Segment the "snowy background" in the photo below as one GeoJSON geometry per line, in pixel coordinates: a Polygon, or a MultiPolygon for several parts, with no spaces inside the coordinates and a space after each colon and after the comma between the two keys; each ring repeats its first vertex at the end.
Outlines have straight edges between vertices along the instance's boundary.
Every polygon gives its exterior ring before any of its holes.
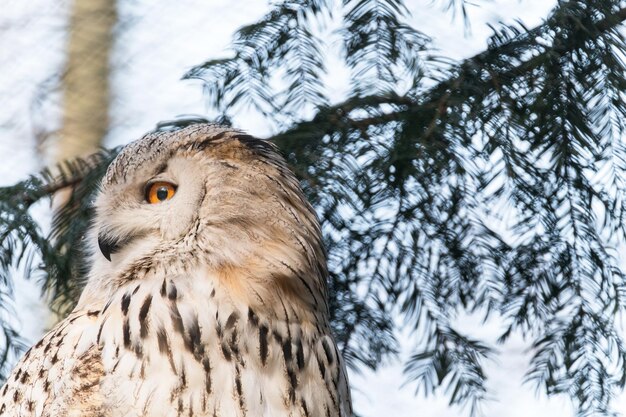
{"type": "MultiPolygon", "coordinates": [[[[207,59],[225,56],[232,33],[242,25],[255,21],[268,10],[268,2],[258,0],[211,0],[148,1],[126,0],[120,2],[119,19],[124,25],[119,27],[112,61],[115,65],[112,81],[113,98],[111,118],[113,127],[104,144],[111,146],[126,143],[153,129],[158,121],[171,119],[182,114],[208,114],[200,82],[179,80],[187,70],[207,59]]],[[[51,76],[63,63],[68,2],[55,0],[3,0],[0,12],[0,122],[0,153],[3,157],[0,167],[0,186],[15,183],[44,166],[45,160],[35,136],[44,127],[54,126],[59,98],[48,92],[51,76]]],[[[441,55],[461,60],[483,50],[491,30],[488,25],[520,19],[528,28],[540,23],[554,5],[554,0],[519,0],[475,1],[478,5],[468,7],[471,28],[469,34],[461,18],[443,10],[446,0],[406,0],[415,27],[431,36],[441,55]]],[[[445,396],[441,394],[425,398],[421,392],[415,395],[415,385],[404,380],[401,363],[408,355],[416,336],[406,332],[400,335],[403,351],[399,359],[383,364],[378,372],[351,373],[355,410],[364,417],[391,416],[449,417],[467,415],[466,410],[449,407],[445,396]]],[[[574,413],[566,398],[548,398],[532,386],[523,384],[523,377],[530,358],[529,343],[517,335],[499,347],[496,361],[487,364],[488,386],[491,399],[483,410],[486,417],[547,416],[570,416],[574,413]]],[[[39,338],[46,324],[46,309],[39,300],[39,290],[35,283],[17,278],[15,308],[23,335],[32,342],[39,338]]],[[[457,327],[494,345],[501,330],[496,319],[483,324],[478,317],[464,317],[457,327]]],[[[339,64],[330,68],[327,79],[331,99],[339,102],[349,87],[348,72],[339,64]]],[[[233,124],[261,137],[271,134],[272,128],[257,114],[242,112],[235,116],[233,124]]],[[[41,204],[34,208],[44,224],[49,218],[47,205],[41,204]]],[[[626,415],[626,398],[621,398],[616,405],[619,411],[626,415]]],[[[340,46],[330,43],[328,51],[337,51],[340,46]]]]}

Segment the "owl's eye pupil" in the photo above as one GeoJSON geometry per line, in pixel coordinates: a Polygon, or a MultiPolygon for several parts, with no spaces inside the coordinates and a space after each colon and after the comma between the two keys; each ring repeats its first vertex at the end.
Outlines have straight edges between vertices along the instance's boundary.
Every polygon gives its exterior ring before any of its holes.
{"type": "Polygon", "coordinates": [[[164,201],[168,199],[168,195],[169,193],[167,188],[165,187],[160,187],[156,192],[156,196],[159,201],[164,201]]]}

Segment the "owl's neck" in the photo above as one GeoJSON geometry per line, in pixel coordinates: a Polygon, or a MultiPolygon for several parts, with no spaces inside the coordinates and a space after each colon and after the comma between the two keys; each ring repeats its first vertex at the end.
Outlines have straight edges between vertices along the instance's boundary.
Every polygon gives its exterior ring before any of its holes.
{"type": "Polygon", "coordinates": [[[307,323],[312,326],[327,326],[328,314],[325,268],[321,266],[314,268],[285,262],[275,263],[264,257],[248,257],[237,265],[220,265],[218,268],[199,263],[191,257],[187,260],[186,253],[182,252],[174,263],[170,254],[152,255],[130,265],[121,272],[112,273],[100,268],[92,268],[92,273],[78,304],[78,309],[99,309],[120,294],[127,292],[129,288],[163,286],[164,278],[167,288],[172,287],[177,293],[192,295],[200,304],[219,303],[221,309],[229,308],[242,314],[250,309],[260,316],[276,322],[294,322],[307,323]]]}

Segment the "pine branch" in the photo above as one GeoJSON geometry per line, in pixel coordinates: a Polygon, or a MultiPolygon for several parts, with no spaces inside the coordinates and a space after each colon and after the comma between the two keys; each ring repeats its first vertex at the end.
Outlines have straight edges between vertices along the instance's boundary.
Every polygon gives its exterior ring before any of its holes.
{"type": "MultiPolygon", "coordinates": [[[[304,134],[308,139],[320,138],[325,134],[339,129],[354,128],[364,131],[369,127],[407,120],[412,114],[435,110],[440,114],[444,113],[448,103],[456,97],[456,93],[465,100],[467,97],[466,92],[457,93],[463,84],[468,85],[481,97],[487,96],[489,92],[499,89],[504,80],[510,80],[531,73],[556,54],[561,57],[580,46],[576,44],[564,44],[546,51],[502,72],[492,71],[486,76],[479,72],[485,64],[502,60],[503,56],[508,57],[507,49],[518,49],[526,46],[529,41],[546,32],[551,24],[545,23],[530,30],[511,42],[491,48],[466,59],[453,70],[453,75],[430,88],[420,95],[423,99],[412,100],[408,98],[391,95],[365,97],[362,102],[352,97],[341,103],[321,109],[316,117],[309,121],[297,123],[291,128],[273,136],[268,139],[288,148],[286,141],[300,140],[300,134],[304,134]],[[402,105],[399,110],[368,117],[356,118],[350,117],[350,110],[361,107],[357,103],[365,106],[387,104],[402,105]]],[[[614,29],[626,20],[626,7],[596,23],[597,32],[591,33],[588,39],[592,40],[604,33],[614,29]]]]}
{"type": "Polygon", "coordinates": [[[402,0],[344,0],[343,4],[347,11],[343,17],[344,23],[343,35],[346,63],[352,71],[352,96],[359,96],[365,93],[393,91],[399,80],[407,76],[414,80],[420,78],[420,53],[425,50],[431,39],[402,21],[408,17],[409,12],[402,0]]]}
{"type": "MultiPolygon", "coordinates": [[[[433,87],[402,97],[379,95],[363,98],[353,97],[338,105],[320,108],[316,117],[269,138],[284,148],[327,226],[327,239],[332,242],[330,263],[339,258],[341,267],[331,268],[334,281],[349,283],[355,292],[376,280],[391,296],[399,294],[422,308],[425,296],[434,311],[430,315],[455,314],[457,306],[476,309],[483,306],[504,316],[511,325],[503,337],[518,329],[548,342],[534,341],[540,353],[528,377],[552,393],[569,393],[582,414],[609,411],[609,402],[625,382],[616,378],[615,364],[623,363],[624,350],[621,339],[613,337],[614,321],[605,311],[624,311],[625,278],[603,230],[598,230],[592,201],[601,201],[606,210],[605,227],[616,231],[623,217],[621,187],[599,191],[585,176],[600,170],[592,161],[603,161],[610,142],[595,131],[599,121],[623,133],[622,124],[603,120],[612,112],[612,120],[622,120],[626,111],[621,105],[625,83],[619,55],[625,46],[616,30],[626,19],[626,10],[596,3],[597,9],[585,2],[562,2],[545,24],[531,30],[509,27],[494,35],[489,49],[448,70],[448,77],[433,87]],[[520,216],[512,232],[520,238],[507,242],[472,218],[490,202],[507,199],[520,216]],[[371,277],[363,268],[373,259],[398,266],[371,277]],[[580,304],[585,318],[580,325],[570,320],[554,320],[580,304]],[[393,219],[383,215],[376,205],[379,201],[389,207],[405,205],[393,219]],[[615,354],[596,349],[593,357],[580,356],[580,351],[607,344],[616,347],[615,354]],[[493,155],[499,155],[492,168],[478,169],[472,158],[488,162],[493,155]],[[481,193],[497,180],[504,183],[494,192],[481,193]],[[549,372],[536,372],[545,362],[553,364],[549,372]],[[597,106],[604,93],[617,97],[597,106]],[[578,337],[579,344],[565,343],[560,339],[578,337]],[[475,148],[476,136],[484,138],[482,149],[475,148]],[[395,248],[383,242],[391,232],[395,248]],[[603,321],[604,333],[590,323],[603,321]],[[413,203],[402,202],[405,195],[414,195],[413,203]],[[554,363],[559,354],[567,357],[569,361],[554,363]],[[593,383],[584,378],[596,369],[593,383]],[[388,253],[375,250],[378,246],[388,248],[388,253]],[[399,250],[409,244],[412,250],[399,250]]],[[[423,377],[441,364],[418,352],[408,368],[425,385],[423,377]]],[[[472,404],[481,398],[480,381],[459,398],[472,404]]],[[[623,164],[623,153],[618,148],[611,157],[618,171],[623,164]]],[[[468,363],[457,362],[460,372],[471,374],[468,363]]],[[[469,341],[458,337],[459,349],[470,349],[469,341]]]]}
{"type": "Polygon", "coordinates": [[[321,42],[310,30],[310,16],[319,15],[327,6],[325,0],[285,0],[278,3],[258,22],[243,27],[236,32],[232,48],[235,55],[231,58],[211,60],[193,68],[184,75],[184,79],[202,79],[205,83],[205,90],[220,112],[224,114],[237,106],[242,102],[253,105],[257,110],[269,118],[274,118],[282,112],[289,113],[295,108],[308,104],[319,105],[326,103],[327,99],[322,87],[321,77],[325,70],[321,52],[321,42]],[[280,68],[287,85],[275,95],[268,86],[271,82],[268,72],[268,68],[280,68]]]}

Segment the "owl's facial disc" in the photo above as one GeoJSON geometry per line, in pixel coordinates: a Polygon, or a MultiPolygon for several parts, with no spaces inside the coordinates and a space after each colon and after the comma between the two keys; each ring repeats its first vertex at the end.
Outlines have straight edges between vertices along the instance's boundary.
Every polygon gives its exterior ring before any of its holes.
{"type": "Polygon", "coordinates": [[[169,154],[167,160],[158,160],[151,164],[146,164],[129,173],[125,182],[109,184],[105,193],[102,193],[96,203],[98,214],[97,246],[95,248],[115,268],[121,267],[154,251],[161,253],[176,245],[192,226],[204,193],[204,177],[201,165],[195,160],[182,153],[169,154]]]}
{"type": "MultiPolygon", "coordinates": [[[[145,203],[153,205],[165,202],[173,198],[177,189],[177,185],[167,181],[159,181],[151,180],[146,183],[144,194],[145,203]]],[[[125,246],[138,237],[138,235],[118,237],[112,237],[111,234],[104,230],[101,230],[98,235],[98,246],[103,256],[111,263],[111,255],[119,251],[125,246]]]]}

